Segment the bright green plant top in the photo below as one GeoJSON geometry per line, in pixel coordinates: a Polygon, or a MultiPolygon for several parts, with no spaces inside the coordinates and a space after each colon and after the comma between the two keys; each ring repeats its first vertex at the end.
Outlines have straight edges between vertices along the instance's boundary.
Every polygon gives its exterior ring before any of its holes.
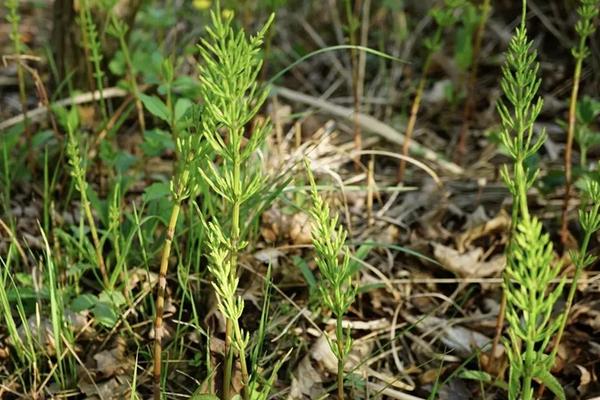
{"type": "Polygon", "coordinates": [[[576,47],[571,50],[575,59],[585,59],[590,53],[590,51],[586,44],[587,39],[596,29],[594,22],[595,17],[600,13],[600,1],[596,0],[581,0],[580,5],[577,11],[580,17],[579,21],[576,24],[575,29],[579,37],[579,41],[576,47]]]}
{"type": "Polygon", "coordinates": [[[337,214],[332,216],[329,206],[319,194],[314,178],[309,168],[307,168],[309,180],[311,185],[311,196],[313,204],[310,214],[314,222],[312,234],[312,239],[316,254],[316,262],[322,277],[319,287],[320,296],[324,305],[332,311],[335,316],[343,316],[354,301],[357,290],[353,283],[353,270],[350,263],[350,252],[346,244],[347,232],[339,223],[337,214]]]}

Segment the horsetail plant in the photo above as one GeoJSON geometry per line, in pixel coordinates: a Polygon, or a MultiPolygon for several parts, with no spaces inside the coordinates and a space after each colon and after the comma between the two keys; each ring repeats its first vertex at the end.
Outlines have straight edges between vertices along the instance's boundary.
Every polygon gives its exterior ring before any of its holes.
{"type": "Polygon", "coordinates": [[[83,44],[88,64],[88,73],[92,74],[95,80],[96,89],[99,93],[100,104],[100,108],[104,123],[106,123],[108,117],[105,99],[103,90],[104,86],[103,82],[104,74],[101,63],[103,58],[101,44],[99,40],[98,32],[95,24],[93,18],[88,0],[84,0],[80,2],[79,17],[79,22],[82,33],[83,44]],[[90,63],[93,67],[93,73],[89,69],[90,63]]]}
{"type": "Polygon", "coordinates": [[[267,98],[268,89],[258,87],[257,77],[262,68],[261,49],[265,35],[273,20],[273,14],[255,36],[247,37],[243,31],[234,32],[231,25],[233,15],[222,16],[218,2],[216,12],[211,13],[212,26],[206,29],[209,40],[203,40],[199,47],[202,60],[199,77],[204,104],[201,129],[206,142],[220,161],[218,165],[207,159],[198,172],[215,196],[222,199],[221,215],[215,215],[206,223],[209,237],[210,260],[209,269],[214,278],[213,285],[216,292],[219,308],[226,320],[225,357],[223,388],[223,397],[229,400],[232,373],[233,349],[237,352],[241,367],[244,400],[249,400],[249,373],[246,363],[246,352],[249,336],[241,329],[239,321],[244,305],[243,300],[236,293],[239,279],[237,275],[238,255],[248,243],[243,240],[243,222],[240,218],[244,205],[262,192],[266,183],[265,177],[251,167],[252,156],[263,145],[270,126],[267,120],[253,123],[249,139],[245,138],[246,126],[252,121],[267,98]]]}
{"type": "Polygon", "coordinates": [[[86,169],[82,158],[78,140],[76,133],[77,123],[77,112],[74,107],[69,114],[69,121],[67,125],[68,136],[66,152],[71,169],[70,173],[75,182],[76,187],[80,194],[81,202],[89,227],[92,238],[96,259],[102,280],[105,286],[109,287],[109,279],[106,268],[102,251],[102,246],[98,234],[95,222],[91,209],[91,205],[87,193],[88,186],[86,178],[86,169]]]}
{"type": "MultiPolygon", "coordinates": [[[[10,31],[9,38],[11,39],[15,56],[19,57],[23,52],[23,47],[22,38],[19,31],[20,20],[21,20],[19,13],[19,0],[7,0],[6,4],[8,11],[6,15],[6,20],[10,25],[10,31]]],[[[17,59],[17,76],[18,80],[19,94],[22,110],[24,117],[25,131],[27,135],[28,129],[27,103],[25,83],[24,70],[19,59],[17,59]]]]}
{"type": "Polygon", "coordinates": [[[311,187],[311,196],[313,205],[309,213],[313,220],[312,240],[316,253],[316,262],[321,274],[321,282],[319,286],[320,298],[325,306],[332,311],[336,319],[335,343],[327,336],[330,347],[338,361],[337,384],[337,399],[344,400],[344,366],[352,345],[352,337],[344,331],[342,323],[344,316],[354,301],[357,293],[357,288],[353,282],[354,271],[350,263],[350,252],[346,244],[347,233],[343,226],[339,225],[337,216],[332,217],[329,207],[318,193],[316,184],[307,161],[306,167],[311,187]]]}
{"type": "Polygon", "coordinates": [[[587,39],[595,32],[594,20],[600,11],[600,0],[580,0],[580,5],[577,11],[580,18],[575,27],[579,40],[576,47],[572,48],[572,54],[576,61],[573,78],[573,85],[569,105],[567,135],[567,139],[564,158],[565,174],[565,190],[561,223],[561,240],[566,244],[568,233],[568,212],[571,188],[572,184],[572,153],[573,141],[575,137],[577,118],[577,107],[579,90],[583,61],[590,53],[587,43],[587,39]]]}
{"type": "Polygon", "coordinates": [[[512,226],[512,236],[507,249],[507,264],[504,274],[503,288],[506,301],[505,317],[508,322],[508,338],[504,341],[509,361],[509,400],[531,400],[533,396],[533,381],[538,380],[562,399],[566,398],[562,388],[550,372],[555,357],[544,353],[553,335],[559,328],[562,318],[551,319],[554,305],[562,293],[565,282],[564,278],[551,290],[552,281],[557,278],[561,268],[552,265],[553,257],[553,247],[548,235],[543,233],[541,222],[530,215],[527,200],[527,191],[533,184],[539,171],[529,169],[526,165],[526,160],[537,152],[545,140],[545,132],[534,138],[533,125],[543,106],[543,100],[536,95],[541,82],[537,75],[540,66],[536,60],[537,55],[527,37],[526,22],[526,0],[523,0],[521,23],[511,40],[502,71],[501,86],[507,101],[500,101],[497,108],[502,121],[501,140],[513,160],[512,173],[505,164],[501,170],[502,176],[513,197],[512,226]]]}

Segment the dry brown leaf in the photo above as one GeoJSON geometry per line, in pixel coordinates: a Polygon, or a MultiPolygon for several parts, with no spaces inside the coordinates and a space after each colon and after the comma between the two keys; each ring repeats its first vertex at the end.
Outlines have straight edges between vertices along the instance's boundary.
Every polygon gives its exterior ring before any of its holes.
{"type": "Polygon", "coordinates": [[[476,248],[465,253],[462,253],[452,248],[437,243],[433,243],[434,251],[434,256],[445,269],[463,278],[480,278],[494,276],[503,270],[506,264],[506,259],[504,255],[500,255],[494,256],[491,260],[487,261],[481,260],[484,256],[484,252],[482,248],[476,248]]]}
{"type": "MultiPolygon", "coordinates": [[[[452,324],[447,320],[432,316],[426,316],[423,318],[411,318],[414,322],[420,331],[432,333],[439,337],[442,343],[461,357],[468,357],[474,350],[483,349],[491,345],[492,340],[486,336],[478,332],[456,324],[452,324]]],[[[500,356],[505,349],[498,345],[496,357],[500,356]]]]}
{"type": "Polygon", "coordinates": [[[94,355],[93,357],[96,362],[96,370],[101,376],[106,378],[121,374],[129,369],[131,360],[127,360],[125,353],[125,344],[122,340],[118,340],[114,348],[102,351],[94,355]]]}
{"type": "Polygon", "coordinates": [[[85,396],[85,400],[120,400],[126,398],[128,393],[130,390],[130,384],[125,377],[114,377],[107,381],[98,383],[82,382],[84,381],[78,383],[78,387],[85,396]]]}
{"type": "MultiPolygon", "coordinates": [[[[507,232],[510,227],[511,221],[510,216],[502,209],[497,216],[490,220],[482,222],[471,227],[465,232],[458,236],[456,242],[458,250],[462,253],[469,247],[471,243],[478,239],[489,235],[493,233],[502,232],[507,232]]],[[[479,219],[482,217],[476,217],[479,219]]]]}

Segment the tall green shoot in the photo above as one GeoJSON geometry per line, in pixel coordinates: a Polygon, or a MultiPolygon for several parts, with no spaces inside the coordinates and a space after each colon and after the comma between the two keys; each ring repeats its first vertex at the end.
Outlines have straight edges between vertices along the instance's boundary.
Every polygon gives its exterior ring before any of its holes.
{"type": "Polygon", "coordinates": [[[537,76],[539,68],[536,53],[527,37],[526,22],[526,0],[523,0],[522,20],[511,40],[502,71],[501,85],[506,99],[500,101],[497,108],[502,122],[501,140],[513,161],[511,172],[506,164],[500,172],[513,197],[512,226],[512,236],[507,249],[507,265],[505,270],[503,287],[506,298],[505,316],[508,323],[507,337],[505,342],[509,363],[509,400],[531,400],[534,396],[533,381],[539,381],[553,391],[559,398],[564,399],[564,390],[550,372],[554,362],[554,356],[545,354],[545,350],[554,333],[558,330],[562,318],[552,319],[553,307],[562,292],[565,281],[564,277],[552,290],[552,281],[557,278],[561,268],[552,265],[553,257],[553,247],[548,235],[542,233],[542,223],[530,214],[527,201],[527,193],[534,183],[539,170],[529,170],[525,161],[535,154],[545,141],[545,131],[535,139],[533,129],[534,123],[542,109],[543,101],[537,95],[541,80],[537,76]]]}
{"type": "Polygon", "coordinates": [[[77,111],[74,107],[69,114],[67,148],[66,152],[71,170],[70,172],[81,198],[81,203],[91,234],[97,262],[101,277],[105,287],[109,287],[109,278],[104,260],[102,246],[92,211],[92,206],[87,194],[88,186],[86,178],[86,169],[81,154],[78,136],[76,131],[78,123],[77,116],[77,111]]]}
{"type": "Polygon", "coordinates": [[[310,213],[313,220],[312,240],[316,253],[316,262],[321,274],[321,282],[319,286],[320,298],[325,306],[332,311],[336,319],[336,333],[335,342],[329,339],[329,344],[338,361],[337,382],[337,399],[344,400],[344,366],[352,345],[352,337],[344,331],[342,324],[344,316],[354,301],[357,293],[357,288],[353,282],[354,271],[350,263],[350,252],[346,244],[347,232],[338,222],[338,216],[332,216],[329,207],[319,194],[314,178],[307,162],[306,167],[311,187],[311,196],[313,204],[310,213]]]}
{"type": "Polygon", "coordinates": [[[19,0],[7,0],[6,5],[8,11],[6,15],[6,20],[10,26],[10,32],[9,37],[12,42],[14,54],[16,56],[18,85],[19,89],[19,95],[22,111],[24,115],[24,129],[28,139],[30,138],[29,127],[29,122],[27,110],[27,96],[25,84],[25,74],[23,66],[19,57],[23,54],[24,48],[21,35],[19,31],[20,24],[19,5],[19,0]]]}
{"type": "MultiPolygon", "coordinates": [[[[104,97],[104,72],[101,64],[103,56],[101,42],[100,44],[97,28],[93,19],[90,5],[88,0],[80,0],[79,22],[82,33],[82,39],[88,65],[88,67],[90,63],[93,67],[93,76],[95,80],[95,88],[99,93],[101,115],[105,125],[108,119],[108,114],[104,97]]],[[[92,72],[88,68],[88,73],[92,72]]]]}
{"type": "Polygon", "coordinates": [[[247,37],[242,30],[235,32],[231,26],[232,15],[222,16],[218,3],[216,11],[211,13],[212,24],[207,30],[208,40],[202,40],[200,48],[202,62],[199,76],[204,104],[201,127],[203,135],[211,149],[220,160],[219,165],[207,160],[198,171],[215,197],[223,199],[221,213],[206,223],[209,237],[210,259],[209,270],[213,276],[219,307],[226,320],[225,355],[223,397],[229,400],[233,361],[233,349],[237,352],[241,364],[244,399],[249,400],[249,372],[246,364],[247,334],[242,331],[239,321],[244,305],[243,300],[236,293],[238,285],[238,254],[248,245],[243,239],[243,228],[247,222],[241,219],[243,207],[264,190],[267,178],[251,166],[253,154],[263,145],[270,128],[268,121],[253,123],[249,139],[245,138],[246,126],[252,121],[267,98],[268,89],[258,87],[257,78],[262,68],[261,49],[266,33],[273,20],[273,15],[255,36],[247,37]]]}

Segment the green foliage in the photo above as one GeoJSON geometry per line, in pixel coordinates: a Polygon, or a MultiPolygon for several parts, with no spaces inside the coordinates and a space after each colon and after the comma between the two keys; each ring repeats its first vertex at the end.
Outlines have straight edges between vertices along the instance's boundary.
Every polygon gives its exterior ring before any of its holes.
{"type": "Polygon", "coordinates": [[[100,241],[92,212],[92,205],[89,197],[88,186],[86,178],[86,169],[81,155],[78,138],[76,131],[78,125],[77,108],[72,108],[67,118],[67,122],[68,136],[66,153],[71,170],[70,172],[81,197],[81,204],[87,220],[96,254],[96,261],[104,284],[108,286],[109,280],[105,265],[100,241]]]}
{"type": "Polygon", "coordinates": [[[536,97],[541,81],[538,77],[539,64],[536,60],[537,54],[532,48],[532,42],[528,41],[526,29],[523,18],[521,26],[516,31],[510,42],[505,63],[502,68],[503,75],[501,82],[501,86],[510,106],[504,101],[499,102],[497,109],[501,118],[502,128],[500,137],[503,144],[514,161],[512,177],[506,165],[502,169],[502,176],[513,196],[518,207],[517,212],[524,217],[529,215],[526,200],[526,192],[533,184],[538,173],[537,169],[533,171],[525,166],[525,161],[536,153],[545,141],[545,133],[540,134],[537,138],[534,138],[533,125],[543,106],[543,101],[541,97],[536,97]]]}

